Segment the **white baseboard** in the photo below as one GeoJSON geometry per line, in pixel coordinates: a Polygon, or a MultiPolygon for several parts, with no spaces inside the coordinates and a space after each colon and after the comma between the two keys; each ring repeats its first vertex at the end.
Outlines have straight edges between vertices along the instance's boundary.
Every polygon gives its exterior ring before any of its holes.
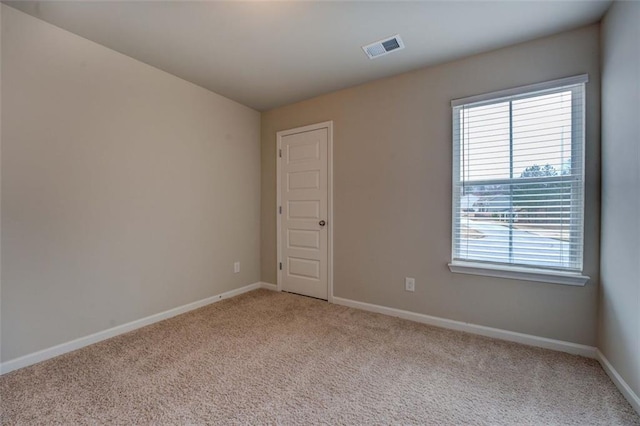
{"type": "Polygon", "coordinates": [[[489,327],[442,318],[418,313],[382,306],[337,297],[333,297],[333,302],[337,304],[396,317],[443,328],[466,332],[487,337],[513,342],[584,356],[590,358],[596,358],[596,347],[542,337],[489,327]]]}
{"type": "Polygon", "coordinates": [[[134,330],[149,325],[196,309],[204,306],[260,288],[265,288],[261,282],[257,282],[239,288],[184,305],[140,319],[105,330],[67,342],[4,362],[0,364],[0,374],[4,374],[81,348],[134,330]]]}
{"type": "Polygon", "coordinates": [[[269,290],[273,291],[277,291],[277,286],[278,285],[265,282],[260,282],[260,288],[269,290]]]}
{"type": "Polygon", "coordinates": [[[619,390],[639,415],[640,415],[640,398],[631,388],[616,370],[601,351],[597,348],[596,355],[598,360],[607,374],[619,390]]]}

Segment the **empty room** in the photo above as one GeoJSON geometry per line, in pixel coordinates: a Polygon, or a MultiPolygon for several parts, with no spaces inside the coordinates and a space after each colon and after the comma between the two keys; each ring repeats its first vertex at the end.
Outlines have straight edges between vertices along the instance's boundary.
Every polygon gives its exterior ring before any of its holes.
{"type": "Polygon", "coordinates": [[[640,425],[640,2],[612,0],[458,1],[1,1],[0,10],[0,424],[189,424],[640,425]]]}

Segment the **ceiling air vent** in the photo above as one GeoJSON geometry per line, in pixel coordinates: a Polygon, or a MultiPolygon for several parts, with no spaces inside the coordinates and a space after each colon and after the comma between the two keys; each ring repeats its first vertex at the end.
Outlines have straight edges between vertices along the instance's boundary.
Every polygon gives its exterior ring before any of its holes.
{"type": "Polygon", "coordinates": [[[365,46],[362,46],[362,48],[370,59],[373,59],[385,55],[394,51],[403,49],[405,47],[399,35],[396,35],[389,38],[383,39],[365,46]]]}

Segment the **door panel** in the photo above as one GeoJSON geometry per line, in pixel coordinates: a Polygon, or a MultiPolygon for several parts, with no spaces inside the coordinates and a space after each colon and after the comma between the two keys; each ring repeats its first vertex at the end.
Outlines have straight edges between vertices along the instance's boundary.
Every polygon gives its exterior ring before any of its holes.
{"type": "Polygon", "coordinates": [[[289,248],[313,249],[316,250],[320,249],[320,231],[288,230],[288,236],[287,243],[289,248]]]}
{"type": "Polygon", "coordinates": [[[328,221],[328,128],[320,129],[282,136],[280,140],[282,154],[280,172],[282,213],[281,214],[281,259],[282,265],[281,278],[282,290],[324,299],[328,298],[328,224],[321,226],[320,221],[328,221]]]}
{"type": "Polygon", "coordinates": [[[287,188],[289,192],[296,190],[307,189],[320,189],[320,172],[317,170],[310,171],[305,171],[289,173],[288,177],[288,188],[287,188]]]}
{"type": "Polygon", "coordinates": [[[313,160],[320,160],[320,151],[319,146],[316,142],[304,143],[305,142],[292,146],[290,145],[285,148],[287,155],[288,163],[291,164],[313,160]]]}
{"type": "Polygon", "coordinates": [[[295,276],[307,278],[314,279],[316,280],[320,278],[320,262],[317,260],[304,259],[292,257],[288,257],[288,272],[291,276],[295,276]]]}
{"type": "Polygon", "coordinates": [[[288,208],[287,211],[287,218],[290,220],[315,219],[320,220],[320,211],[321,209],[319,201],[290,201],[286,204],[288,208]]]}

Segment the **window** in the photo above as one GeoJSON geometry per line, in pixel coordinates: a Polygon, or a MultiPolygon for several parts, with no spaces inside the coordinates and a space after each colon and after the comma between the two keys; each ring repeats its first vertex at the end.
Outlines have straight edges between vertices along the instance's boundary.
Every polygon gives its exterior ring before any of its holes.
{"type": "Polygon", "coordinates": [[[579,285],[584,285],[588,277],[581,276],[583,263],[584,175],[584,86],[588,79],[585,75],[452,101],[453,117],[453,214],[451,271],[579,285]]]}

